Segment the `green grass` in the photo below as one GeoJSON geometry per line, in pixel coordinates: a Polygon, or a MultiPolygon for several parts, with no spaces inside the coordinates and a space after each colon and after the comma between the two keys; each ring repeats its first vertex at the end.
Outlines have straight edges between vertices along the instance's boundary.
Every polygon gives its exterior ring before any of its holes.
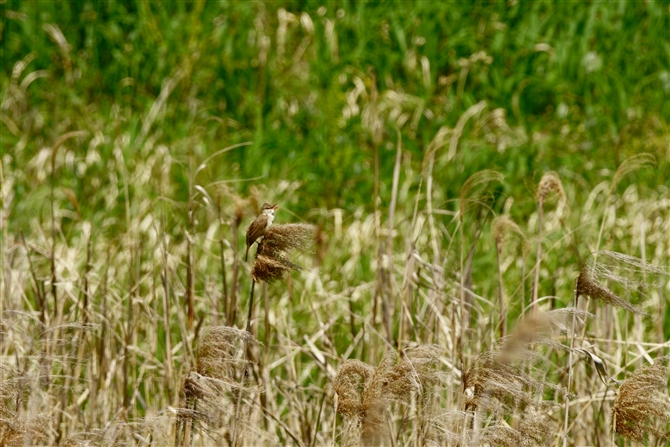
{"type": "MultiPolygon", "coordinates": [[[[0,146],[2,154],[2,276],[2,348],[4,377],[19,378],[2,396],[26,396],[9,404],[0,435],[34,433],[34,443],[57,444],[78,433],[99,444],[132,443],[134,433],[156,444],[175,441],[174,408],[186,407],[180,389],[196,365],[200,331],[226,322],[225,307],[239,329],[246,324],[250,268],[239,260],[246,229],[263,201],[280,204],[276,222],[303,221],[318,226],[315,255],[297,258],[306,269],[266,288],[256,287],[255,368],[240,399],[250,426],[241,427],[245,442],[290,444],[321,445],[342,441],[344,419],[333,412],[333,376],[348,357],[376,366],[384,352],[414,343],[439,344],[448,379],[425,407],[427,413],[465,409],[460,373],[475,366],[477,356],[495,344],[499,314],[498,268],[502,269],[508,333],[530,303],[534,284],[538,228],[537,186],[545,172],[555,171],[564,189],[567,208],[559,215],[554,193],[544,205],[538,297],[543,311],[573,305],[576,278],[595,250],[614,250],[668,268],[670,236],[670,9],[667,2],[312,2],[52,2],[0,1],[0,146]],[[499,265],[491,224],[496,216],[508,215],[525,234],[525,242],[504,238],[499,265]],[[505,178],[464,194],[467,179],[486,168],[499,171],[505,178]],[[614,180],[616,170],[638,153],[649,153],[654,162],[614,180]],[[401,148],[394,220],[389,221],[398,143],[401,148]],[[43,430],[28,429],[36,413],[44,417],[43,430]],[[188,299],[195,303],[195,321],[188,325],[188,299]]],[[[578,304],[596,315],[573,342],[603,357],[618,380],[642,365],[639,348],[652,357],[668,352],[670,329],[667,280],[636,270],[637,291],[604,284],[636,304],[643,292],[655,306],[653,318],[641,319],[605,304],[578,304]]],[[[583,418],[589,427],[570,425],[568,436],[574,443],[610,443],[609,416],[613,396],[582,361],[568,368],[568,354],[549,349],[539,370],[547,383],[571,388],[576,397],[567,419],[583,418]]],[[[206,389],[226,402],[220,426],[194,425],[196,446],[232,437],[236,390],[206,389]]],[[[561,406],[551,414],[557,425],[552,444],[563,442],[564,396],[549,387],[543,395],[561,406]]],[[[503,417],[513,428],[525,408],[506,408],[503,417]]],[[[399,443],[410,442],[408,427],[393,419],[399,443]]],[[[500,415],[491,410],[480,422],[495,427],[500,415]]],[[[555,336],[564,346],[571,343],[565,334],[555,336]]]]}

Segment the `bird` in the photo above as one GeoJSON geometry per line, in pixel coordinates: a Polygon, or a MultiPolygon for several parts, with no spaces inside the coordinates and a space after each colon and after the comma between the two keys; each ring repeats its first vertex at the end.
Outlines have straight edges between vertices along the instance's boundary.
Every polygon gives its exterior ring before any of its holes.
{"type": "Polygon", "coordinates": [[[264,203],[261,208],[261,212],[250,225],[247,230],[246,237],[246,246],[245,262],[247,262],[249,249],[253,243],[263,236],[264,236],[268,228],[272,225],[274,218],[274,214],[278,204],[271,205],[267,203],[264,203]]]}

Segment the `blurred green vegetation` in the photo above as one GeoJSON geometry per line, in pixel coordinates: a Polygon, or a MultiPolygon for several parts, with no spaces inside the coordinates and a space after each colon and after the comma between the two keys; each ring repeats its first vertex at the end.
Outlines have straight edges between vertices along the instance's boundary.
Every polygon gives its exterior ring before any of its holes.
{"type": "MultiPolygon", "coordinates": [[[[399,219],[410,219],[429,147],[442,128],[452,131],[437,149],[433,177],[434,208],[456,211],[463,181],[482,169],[499,169],[506,179],[491,189],[490,207],[500,215],[506,203],[513,218],[524,223],[536,212],[535,190],[542,173],[554,169],[568,185],[571,206],[581,207],[599,183],[610,180],[619,163],[635,153],[648,152],[656,157],[656,168],[632,172],[619,190],[634,182],[640,188],[670,187],[670,44],[668,3],[658,2],[347,2],[154,2],[14,1],[0,2],[3,100],[1,140],[5,173],[12,172],[14,197],[9,227],[12,232],[36,230],[36,222],[49,223],[51,146],[70,131],[87,131],[66,141],[54,159],[53,195],[65,240],[76,237],[85,221],[112,240],[132,229],[131,221],[161,209],[165,217],[160,226],[181,242],[187,232],[205,232],[212,217],[200,206],[194,221],[189,223],[190,199],[197,184],[207,190],[228,224],[242,198],[277,201],[291,214],[323,224],[327,219],[312,210],[344,209],[347,222],[362,218],[354,211],[374,209],[375,153],[379,164],[379,205],[389,206],[398,129],[403,149],[399,219]],[[215,156],[217,150],[244,142],[251,143],[215,156]],[[462,118],[479,105],[483,106],[457,129],[462,118]],[[453,154],[451,143],[458,133],[453,154]]],[[[474,262],[480,271],[489,272],[495,264],[494,257],[480,256],[474,262]]],[[[370,278],[372,256],[363,255],[358,278],[370,278]]],[[[581,263],[594,245],[572,250],[571,264],[581,263]]],[[[475,225],[484,215],[466,216],[465,225],[475,225]]],[[[493,294],[496,286],[482,277],[486,293],[493,294]]],[[[443,220],[448,232],[455,231],[454,221],[443,220]]],[[[552,272],[568,259],[552,260],[552,272]]],[[[464,245],[474,236],[468,230],[464,245]]]]}
{"type": "MultiPolygon", "coordinates": [[[[24,166],[42,149],[67,131],[83,129],[109,136],[99,146],[101,165],[113,157],[114,139],[124,134],[131,142],[123,147],[125,160],[133,162],[142,124],[168,79],[177,80],[151,131],[153,145],[166,144],[174,158],[185,164],[190,150],[199,162],[218,149],[247,140],[253,143],[214,160],[204,174],[211,180],[257,178],[271,186],[284,179],[301,182],[293,208],[298,215],[317,207],[372,208],[374,147],[380,147],[381,200],[388,202],[396,141],[395,126],[401,129],[403,145],[419,167],[425,150],[441,126],[454,127],[467,108],[485,99],[488,111],[501,108],[508,124],[520,136],[503,147],[482,137],[464,139],[453,161],[438,156],[439,184],[447,197],[455,197],[464,179],[482,168],[500,169],[506,176],[506,193],[530,193],[540,173],[552,169],[594,185],[631,153],[644,151],[653,153],[659,161],[658,169],[636,180],[646,185],[669,184],[668,121],[670,114],[670,40],[667,2],[435,2],[431,1],[319,2],[157,2],[112,0],[103,2],[7,1],[0,4],[2,89],[6,97],[16,62],[34,57],[15,81],[22,83],[30,72],[44,74],[26,85],[25,100],[31,118],[15,119],[22,135],[14,135],[3,125],[2,146],[17,167],[24,166]],[[362,118],[367,106],[382,108],[385,101],[387,111],[380,111],[381,133],[375,136],[362,118]],[[346,101],[358,81],[361,87],[360,97],[346,101]],[[57,25],[64,41],[50,29],[57,25]],[[23,138],[22,150],[11,150],[23,138]]],[[[77,194],[82,209],[95,210],[94,190],[79,176],[62,172],[77,194]]],[[[177,200],[187,200],[187,174],[172,170],[177,200]]],[[[85,145],[75,150],[77,158],[86,156],[85,145]]],[[[248,194],[249,181],[237,189],[248,194]]],[[[12,120],[10,108],[2,113],[12,120]]],[[[466,123],[466,136],[474,125],[466,123]]]]}

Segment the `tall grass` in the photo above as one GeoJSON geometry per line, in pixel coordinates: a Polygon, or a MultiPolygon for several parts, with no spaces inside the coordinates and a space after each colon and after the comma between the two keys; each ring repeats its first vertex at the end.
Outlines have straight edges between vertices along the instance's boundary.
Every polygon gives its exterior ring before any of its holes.
{"type": "Polygon", "coordinates": [[[467,4],[430,2],[362,3],[74,3],[13,2],[1,2],[0,207],[0,444],[7,445],[513,445],[663,445],[667,436],[668,272],[670,249],[669,77],[662,45],[667,43],[667,8],[658,3],[467,4]],[[244,263],[239,252],[245,231],[262,202],[280,203],[276,224],[260,244],[254,262],[244,263]]]}

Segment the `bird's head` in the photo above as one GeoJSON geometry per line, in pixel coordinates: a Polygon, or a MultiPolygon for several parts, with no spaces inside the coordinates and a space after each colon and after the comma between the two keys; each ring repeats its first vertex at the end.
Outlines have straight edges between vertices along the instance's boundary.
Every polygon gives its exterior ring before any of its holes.
{"type": "Polygon", "coordinates": [[[272,214],[272,216],[277,208],[277,204],[269,205],[271,204],[265,203],[264,203],[261,208],[261,213],[264,214],[272,214]]]}

